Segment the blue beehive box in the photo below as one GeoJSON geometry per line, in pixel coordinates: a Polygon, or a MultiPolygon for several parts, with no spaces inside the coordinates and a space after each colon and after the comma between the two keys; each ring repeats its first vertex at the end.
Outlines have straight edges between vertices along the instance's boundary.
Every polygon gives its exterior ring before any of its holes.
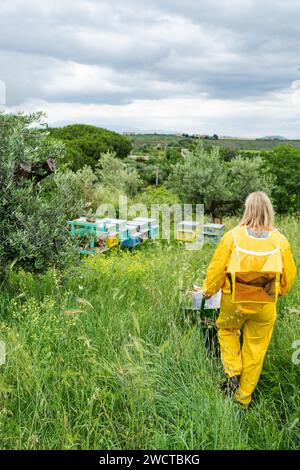
{"type": "Polygon", "coordinates": [[[133,248],[141,243],[141,237],[139,232],[138,231],[138,225],[132,223],[128,223],[126,227],[127,233],[127,239],[123,240],[121,245],[129,248],[133,248]]]}
{"type": "Polygon", "coordinates": [[[132,248],[133,248],[141,244],[141,239],[139,235],[135,235],[137,236],[130,236],[126,239],[122,241],[121,245],[125,247],[132,248]]]}

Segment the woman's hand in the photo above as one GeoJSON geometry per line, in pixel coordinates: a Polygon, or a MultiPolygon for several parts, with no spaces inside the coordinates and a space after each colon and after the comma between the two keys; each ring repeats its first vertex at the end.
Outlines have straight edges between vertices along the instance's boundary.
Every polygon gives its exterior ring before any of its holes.
{"type": "Polygon", "coordinates": [[[203,290],[204,289],[199,287],[195,285],[194,284],[193,291],[195,293],[201,293],[202,295],[205,299],[208,299],[212,296],[209,294],[204,292],[203,290]]]}

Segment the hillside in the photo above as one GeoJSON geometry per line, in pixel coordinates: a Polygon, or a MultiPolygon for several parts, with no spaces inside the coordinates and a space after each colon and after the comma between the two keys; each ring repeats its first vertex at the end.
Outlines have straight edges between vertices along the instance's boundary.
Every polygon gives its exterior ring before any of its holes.
{"type": "MultiPolygon", "coordinates": [[[[214,144],[226,149],[235,150],[241,149],[244,150],[269,150],[279,145],[288,145],[300,149],[300,140],[279,140],[267,138],[261,139],[234,139],[236,138],[228,139],[219,139],[218,140],[208,139],[203,141],[207,144],[214,144]]],[[[170,134],[137,134],[127,136],[131,140],[134,149],[139,150],[143,148],[143,146],[158,146],[165,147],[166,145],[175,146],[183,146],[198,140],[192,137],[172,135],[170,134]]]]}

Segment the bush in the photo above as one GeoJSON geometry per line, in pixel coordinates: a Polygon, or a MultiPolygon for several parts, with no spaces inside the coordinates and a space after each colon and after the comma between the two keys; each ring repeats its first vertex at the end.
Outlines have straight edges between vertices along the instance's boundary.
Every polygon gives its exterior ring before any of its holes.
{"type": "Polygon", "coordinates": [[[171,205],[180,203],[178,197],[170,190],[163,186],[158,186],[156,187],[150,186],[146,188],[146,189],[138,199],[137,202],[145,204],[149,209],[152,204],[166,204],[171,205]]]}
{"type": "Polygon", "coordinates": [[[82,201],[80,207],[80,215],[88,215],[97,213],[98,207],[103,204],[112,206],[117,210],[119,203],[119,196],[126,196],[130,198],[135,196],[140,188],[142,183],[136,170],[126,165],[112,153],[101,154],[101,157],[94,171],[91,167],[86,166],[76,172],[69,170],[62,173],[56,178],[60,180],[69,176],[69,189],[72,194],[72,199],[79,202],[82,201]]]}
{"type": "Polygon", "coordinates": [[[72,207],[69,203],[70,194],[68,185],[57,186],[52,176],[46,176],[54,170],[54,162],[63,156],[63,149],[61,144],[49,139],[47,133],[39,130],[44,116],[39,113],[27,116],[0,114],[0,261],[3,276],[9,265],[16,263],[26,269],[41,271],[51,265],[62,266],[74,253],[69,242],[66,225],[68,210],[72,207]],[[52,179],[53,190],[49,192],[49,186],[45,181],[52,179]]]}

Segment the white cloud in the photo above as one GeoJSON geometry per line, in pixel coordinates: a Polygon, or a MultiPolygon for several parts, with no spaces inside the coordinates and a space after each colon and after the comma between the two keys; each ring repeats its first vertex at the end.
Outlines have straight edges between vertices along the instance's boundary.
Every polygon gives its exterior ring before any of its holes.
{"type": "Polygon", "coordinates": [[[42,0],[11,0],[0,4],[0,79],[6,83],[8,109],[31,109],[36,108],[48,110],[51,122],[89,122],[117,129],[133,128],[195,131],[253,135],[278,134],[300,137],[299,120],[299,87],[295,85],[298,78],[300,35],[298,23],[300,12],[300,3],[296,0],[285,2],[278,0],[242,0],[203,0],[199,3],[192,0],[150,0],[146,3],[135,0],[109,0],[53,0],[47,3],[42,0]]]}
{"type": "MultiPolygon", "coordinates": [[[[222,135],[239,135],[253,137],[260,135],[277,134],[284,133],[287,137],[294,138],[299,136],[300,115],[299,111],[300,97],[299,87],[295,85],[280,92],[272,93],[262,99],[248,100],[235,100],[213,99],[203,95],[197,98],[173,98],[154,100],[136,100],[125,105],[65,103],[49,103],[41,101],[26,102],[24,108],[34,111],[43,109],[47,110],[49,123],[55,124],[63,121],[70,122],[85,122],[119,130],[137,129],[143,131],[160,129],[170,132],[184,131],[194,133],[212,133],[217,132],[222,135]]],[[[16,111],[20,108],[16,107],[9,110],[16,111]]]]}

